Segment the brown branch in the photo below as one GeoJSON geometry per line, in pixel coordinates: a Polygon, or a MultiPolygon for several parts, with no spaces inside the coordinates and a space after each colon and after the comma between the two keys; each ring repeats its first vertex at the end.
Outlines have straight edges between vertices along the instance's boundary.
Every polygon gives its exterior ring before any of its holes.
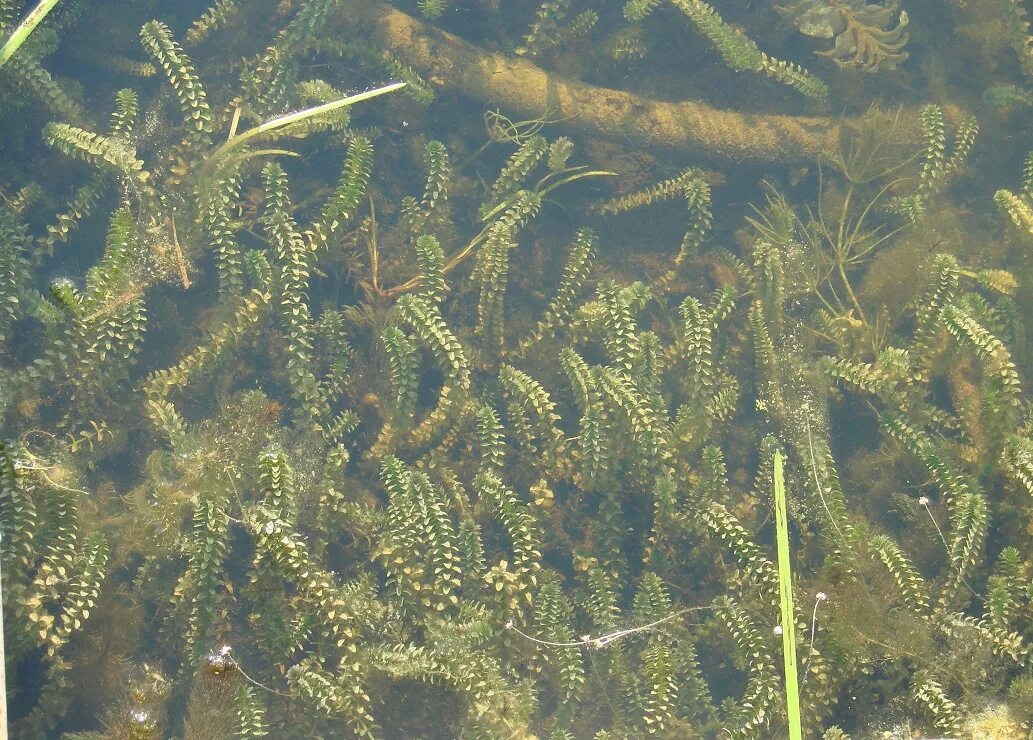
{"type": "MultiPolygon", "coordinates": [[[[796,162],[838,153],[840,136],[859,127],[859,119],[743,113],[718,109],[697,101],[668,102],[652,100],[624,91],[604,88],[563,78],[522,59],[487,52],[466,41],[380,2],[349,3],[336,22],[340,29],[357,30],[401,59],[435,86],[504,109],[511,114],[534,118],[546,115],[561,121],[560,126],[571,131],[649,149],[658,149],[739,162],[796,162]]],[[[897,133],[905,140],[919,141],[920,132],[917,115],[904,114],[905,122],[897,133]]]]}

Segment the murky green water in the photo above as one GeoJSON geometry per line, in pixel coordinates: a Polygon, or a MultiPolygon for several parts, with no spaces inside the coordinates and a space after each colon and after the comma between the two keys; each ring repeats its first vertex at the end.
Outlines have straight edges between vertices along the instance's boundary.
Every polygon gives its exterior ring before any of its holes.
{"type": "MultiPolygon", "coordinates": [[[[123,2],[61,0],[0,70],[0,521],[8,725],[13,738],[783,738],[1029,738],[1033,723],[1033,549],[1033,422],[1029,391],[1033,217],[1033,47],[1026,0],[798,0],[792,3],[673,0],[502,2],[498,0],[123,2]],[[791,575],[777,566],[772,459],[784,455],[791,575]],[[800,714],[787,709],[785,644],[795,640],[800,714]]],[[[0,0],[0,38],[6,39],[31,8],[0,0]]]]}

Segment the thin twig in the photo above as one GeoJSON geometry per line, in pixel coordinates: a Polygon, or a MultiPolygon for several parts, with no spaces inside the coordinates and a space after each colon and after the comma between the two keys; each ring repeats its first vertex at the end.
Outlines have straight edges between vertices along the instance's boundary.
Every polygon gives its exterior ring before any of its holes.
{"type": "Polygon", "coordinates": [[[178,240],[175,219],[170,217],[172,241],[176,256],[181,279],[184,289],[189,289],[191,285],[187,270],[186,261],[178,240]]]}
{"type": "Polygon", "coordinates": [[[377,225],[374,201],[371,195],[369,196],[370,212],[370,233],[368,239],[368,248],[370,261],[371,281],[371,289],[379,295],[380,291],[378,274],[379,270],[379,261],[377,239],[377,225]]]}

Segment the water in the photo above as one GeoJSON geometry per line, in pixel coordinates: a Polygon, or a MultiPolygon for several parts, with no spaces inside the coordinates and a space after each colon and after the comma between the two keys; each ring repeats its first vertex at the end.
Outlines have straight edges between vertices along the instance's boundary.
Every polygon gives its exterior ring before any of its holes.
{"type": "MultiPolygon", "coordinates": [[[[63,0],[0,72],[0,514],[7,705],[11,737],[774,738],[790,736],[783,647],[773,505],[772,456],[784,454],[803,738],[1028,738],[1033,717],[1030,527],[1033,463],[1028,390],[1033,175],[1028,2],[692,2],[338,2],[90,3],[63,0]],[[305,110],[396,81],[407,87],[319,116],[305,110]],[[297,121],[248,135],[288,111],[297,121]]],[[[0,0],[4,38],[28,8],[0,0]]]]}

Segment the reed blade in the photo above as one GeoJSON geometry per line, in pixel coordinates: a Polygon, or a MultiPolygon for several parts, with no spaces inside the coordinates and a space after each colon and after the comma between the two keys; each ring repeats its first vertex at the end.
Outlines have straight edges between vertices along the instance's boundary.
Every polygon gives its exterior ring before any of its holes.
{"type": "Polygon", "coordinates": [[[4,66],[21,46],[36,27],[57,4],[58,0],[41,0],[38,4],[15,29],[0,49],[0,69],[4,66]]]}
{"type": "Polygon", "coordinates": [[[784,480],[782,452],[776,450],[774,457],[774,494],[776,517],[778,568],[784,666],[786,693],[786,701],[790,740],[802,740],[802,730],[797,663],[797,645],[796,640],[786,499],[784,480]]]}

